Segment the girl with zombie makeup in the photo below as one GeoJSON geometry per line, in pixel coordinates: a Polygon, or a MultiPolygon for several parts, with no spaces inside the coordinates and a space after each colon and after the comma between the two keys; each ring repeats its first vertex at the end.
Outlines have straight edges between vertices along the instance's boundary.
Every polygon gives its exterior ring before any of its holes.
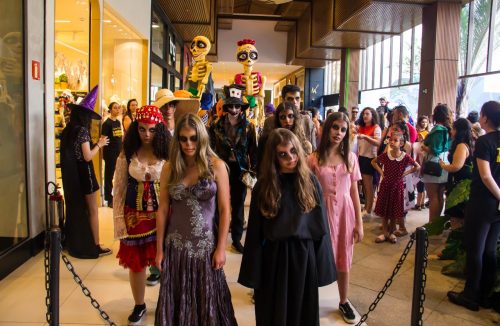
{"type": "Polygon", "coordinates": [[[317,179],[308,167],[306,158],[300,141],[290,130],[279,128],[271,132],[267,142],[259,178],[253,190],[245,245],[238,282],[247,287],[254,289],[256,325],[319,325],[319,310],[318,287],[327,285],[335,281],[336,273],[322,191],[317,179]]]}
{"type": "Polygon", "coordinates": [[[136,115],[137,120],[131,123],[123,144],[123,150],[117,160],[114,181],[113,213],[114,219],[114,231],[115,239],[120,239],[120,247],[117,256],[120,265],[129,269],[129,279],[135,304],[134,308],[128,319],[128,323],[134,325],[140,322],[145,315],[146,307],[144,300],[146,280],[146,274],[145,267],[155,265],[156,251],[156,218],[159,204],[160,174],[167,157],[167,132],[163,120],[162,114],[156,106],[145,106],[137,110],[136,115]]]}
{"type": "Polygon", "coordinates": [[[402,150],[407,140],[404,134],[393,132],[389,140],[388,146],[388,150],[371,161],[372,166],[380,175],[382,179],[379,188],[375,209],[375,213],[382,218],[383,224],[383,234],[379,235],[375,240],[376,244],[386,241],[393,243],[397,243],[397,239],[394,233],[396,228],[396,222],[401,220],[405,217],[404,206],[404,177],[419,170],[420,166],[407,154],[402,150]],[[406,168],[410,165],[414,167],[408,170],[406,168]]]}
{"type": "Polygon", "coordinates": [[[241,98],[244,87],[240,85],[235,84],[224,87],[225,97],[223,108],[224,114],[210,129],[212,147],[219,156],[225,161],[229,168],[230,173],[229,178],[231,193],[231,225],[232,247],[236,252],[243,253],[243,247],[241,240],[243,232],[244,220],[244,206],[247,190],[247,186],[243,183],[242,178],[243,173],[250,171],[254,173],[256,164],[257,154],[257,147],[256,130],[254,124],[247,120],[245,110],[248,106],[241,98]]]}
{"type": "Polygon", "coordinates": [[[162,275],[156,314],[155,325],[214,325],[229,326],[236,325],[230,292],[225,277],[223,269],[226,259],[225,251],[230,215],[230,200],[229,179],[226,165],[209,146],[209,138],[204,124],[198,116],[188,112],[176,122],[175,136],[171,141],[170,160],[162,169],[161,180],[160,205],[158,212],[158,231],[156,264],[160,267],[162,275]],[[217,212],[219,221],[217,226],[216,221],[217,212]]]}
{"type": "Polygon", "coordinates": [[[356,155],[350,151],[350,143],[349,139],[350,129],[350,123],[346,114],[339,112],[334,112],[326,120],[323,127],[323,132],[318,150],[309,157],[309,166],[318,178],[323,189],[330,229],[330,234],[338,275],[338,286],[340,297],[339,309],[346,323],[354,323],[355,315],[347,299],[349,283],[349,274],[352,261],[354,243],[362,241],[364,233],[357,182],[362,179],[356,155]]]}

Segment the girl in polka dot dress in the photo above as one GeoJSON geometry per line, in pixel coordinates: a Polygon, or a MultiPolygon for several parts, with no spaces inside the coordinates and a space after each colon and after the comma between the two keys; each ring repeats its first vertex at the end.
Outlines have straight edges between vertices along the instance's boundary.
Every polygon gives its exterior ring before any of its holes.
{"type": "Polygon", "coordinates": [[[394,233],[396,226],[396,222],[405,216],[404,207],[404,177],[419,170],[421,166],[402,150],[407,140],[403,134],[393,132],[389,140],[389,150],[373,159],[371,163],[374,168],[380,173],[382,180],[380,184],[375,209],[375,213],[382,218],[383,224],[383,233],[376,238],[375,242],[380,243],[386,241],[396,243],[397,239],[394,233]],[[414,167],[408,170],[405,169],[411,165],[414,167]]]}

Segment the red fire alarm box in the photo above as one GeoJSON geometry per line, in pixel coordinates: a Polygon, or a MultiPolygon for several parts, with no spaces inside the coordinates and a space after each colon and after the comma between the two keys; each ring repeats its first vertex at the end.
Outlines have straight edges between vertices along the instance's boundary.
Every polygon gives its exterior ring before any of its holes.
{"type": "Polygon", "coordinates": [[[40,62],[35,60],[32,60],[32,79],[35,80],[40,80],[40,74],[41,76],[40,67],[40,62]]]}

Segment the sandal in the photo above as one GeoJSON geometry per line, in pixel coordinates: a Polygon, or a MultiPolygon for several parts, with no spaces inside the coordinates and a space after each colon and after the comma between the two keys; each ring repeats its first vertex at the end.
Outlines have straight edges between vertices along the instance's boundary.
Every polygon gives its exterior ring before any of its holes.
{"type": "Polygon", "coordinates": [[[383,234],[379,235],[379,236],[375,238],[375,243],[381,243],[387,241],[387,239],[386,235],[383,234]]]}
{"type": "Polygon", "coordinates": [[[393,244],[397,243],[397,238],[394,234],[390,234],[388,238],[388,241],[393,244]]]}
{"type": "Polygon", "coordinates": [[[395,231],[394,234],[396,237],[400,237],[408,235],[408,231],[405,229],[399,229],[395,231]]]}

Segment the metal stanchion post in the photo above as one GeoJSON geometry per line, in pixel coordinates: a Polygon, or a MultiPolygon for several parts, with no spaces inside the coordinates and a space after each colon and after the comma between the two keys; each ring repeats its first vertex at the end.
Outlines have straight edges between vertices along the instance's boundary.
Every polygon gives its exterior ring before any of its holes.
{"type": "Polygon", "coordinates": [[[415,230],[416,236],[415,259],[414,275],[412,304],[411,319],[411,325],[413,326],[420,325],[422,321],[423,307],[424,286],[423,285],[425,274],[424,264],[426,263],[426,239],[427,233],[426,228],[420,227],[415,230]]]}
{"type": "Polygon", "coordinates": [[[52,227],[50,231],[50,285],[49,283],[50,291],[50,313],[51,315],[50,326],[59,325],[59,279],[61,246],[60,245],[61,237],[61,233],[59,227],[52,227]]]}

